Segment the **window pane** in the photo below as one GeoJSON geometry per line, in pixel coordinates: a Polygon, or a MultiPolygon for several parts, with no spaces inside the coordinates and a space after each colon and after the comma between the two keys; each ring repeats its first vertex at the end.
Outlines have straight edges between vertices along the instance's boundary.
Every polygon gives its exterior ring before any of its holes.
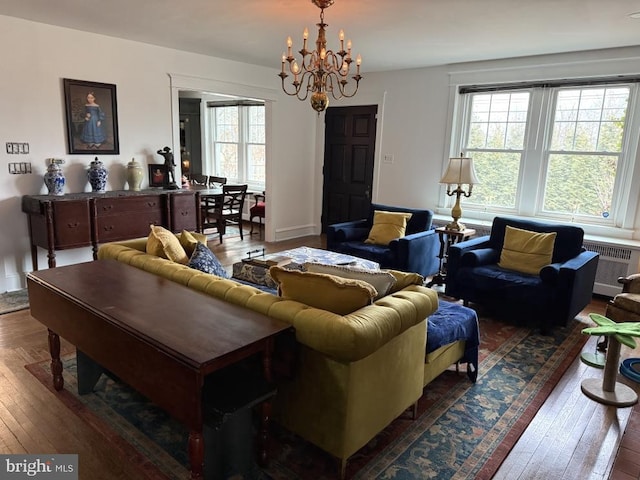
{"type": "Polygon", "coordinates": [[[557,95],[551,147],[551,151],[606,152],[621,152],[623,131],[630,89],[626,87],[610,87],[608,88],[589,88],[560,90],[557,95]]]}
{"type": "Polygon", "coordinates": [[[472,195],[464,202],[471,204],[485,206],[494,206],[510,208],[514,208],[516,196],[521,154],[512,152],[469,152],[468,155],[472,157],[480,184],[474,186],[472,195]]]}
{"type": "Polygon", "coordinates": [[[239,176],[238,171],[238,148],[237,144],[233,144],[215,143],[214,148],[214,152],[216,164],[216,168],[215,171],[216,175],[226,177],[230,180],[238,181],[237,180],[239,176]]]}
{"type": "Polygon", "coordinates": [[[239,137],[238,134],[239,130],[238,125],[238,107],[233,106],[229,107],[217,107],[214,109],[215,113],[215,140],[222,142],[238,142],[239,137]]]}
{"type": "Polygon", "coordinates": [[[471,104],[470,120],[467,148],[516,149],[522,149],[524,142],[524,135],[529,103],[529,92],[515,92],[508,93],[473,94],[471,104]]]}
{"type": "Polygon", "coordinates": [[[609,217],[613,197],[613,189],[617,170],[618,156],[610,155],[572,155],[552,154],[549,159],[543,209],[548,212],[574,214],[602,217],[609,217]]]}
{"type": "Polygon", "coordinates": [[[264,117],[265,110],[264,106],[254,106],[249,108],[249,127],[248,142],[253,143],[265,143],[265,115],[264,117]]]}
{"type": "Polygon", "coordinates": [[[265,183],[265,147],[262,143],[258,145],[254,144],[250,144],[247,148],[248,154],[248,169],[247,173],[249,182],[265,183]]]}

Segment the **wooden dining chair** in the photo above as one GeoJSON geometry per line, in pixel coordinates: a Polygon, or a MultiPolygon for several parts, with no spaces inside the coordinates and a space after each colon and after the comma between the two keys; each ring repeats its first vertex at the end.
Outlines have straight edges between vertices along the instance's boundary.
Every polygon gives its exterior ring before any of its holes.
{"type": "Polygon", "coordinates": [[[214,202],[214,207],[210,217],[216,225],[220,239],[221,244],[223,241],[223,237],[226,232],[227,225],[238,225],[241,240],[243,240],[243,232],[242,217],[246,193],[248,187],[246,184],[242,185],[228,185],[224,184],[222,188],[222,195],[218,197],[218,200],[214,202]]]}
{"type": "Polygon", "coordinates": [[[257,217],[259,221],[259,234],[262,230],[262,222],[265,217],[266,203],[266,198],[264,190],[261,194],[259,193],[254,194],[254,205],[250,207],[249,211],[249,215],[251,224],[250,235],[254,234],[253,233],[254,227],[254,223],[253,219],[257,217]]]}
{"type": "Polygon", "coordinates": [[[227,182],[227,177],[217,176],[209,176],[208,178],[208,182],[209,186],[217,186],[217,185],[221,186],[226,184],[227,182]]]}

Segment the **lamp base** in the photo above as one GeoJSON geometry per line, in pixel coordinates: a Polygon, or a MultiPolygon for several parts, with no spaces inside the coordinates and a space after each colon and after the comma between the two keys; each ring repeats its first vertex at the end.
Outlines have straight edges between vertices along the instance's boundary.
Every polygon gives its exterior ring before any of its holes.
{"type": "Polygon", "coordinates": [[[458,231],[462,231],[466,229],[465,225],[457,221],[457,219],[455,219],[444,227],[448,230],[458,231]]]}

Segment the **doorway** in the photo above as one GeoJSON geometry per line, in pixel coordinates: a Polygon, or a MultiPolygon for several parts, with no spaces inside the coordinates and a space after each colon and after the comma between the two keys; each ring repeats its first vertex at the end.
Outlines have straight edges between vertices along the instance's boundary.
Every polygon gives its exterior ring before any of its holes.
{"type": "Polygon", "coordinates": [[[325,146],[324,151],[322,219],[321,217],[322,232],[326,232],[327,226],[336,223],[366,218],[369,214],[373,181],[376,135],[376,126],[377,104],[366,106],[328,107],[325,116],[325,146]]]}

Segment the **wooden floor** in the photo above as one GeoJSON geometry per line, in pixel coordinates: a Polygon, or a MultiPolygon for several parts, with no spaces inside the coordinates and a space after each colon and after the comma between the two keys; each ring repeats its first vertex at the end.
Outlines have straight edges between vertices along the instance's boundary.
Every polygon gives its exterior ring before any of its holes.
{"type": "MultiPolygon", "coordinates": [[[[630,433],[625,437],[620,459],[614,466],[614,461],[632,410],[607,407],[588,399],[580,392],[580,382],[585,378],[601,376],[601,371],[588,367],[576,360],[566,373],[509,455],[494,478],[507,480],[524,479],[607,479],[613,470],[611,478],[619,480],[639,479],[640,437],[640,414],[636,413],[631,422],[630,433]]],[[[112,450],[102,437],[65,406],[23,367],[28,364],[49,358],[46,329],[30,317],[27,310],[0,316],[0,453],[79,453],[81,480],[121,479],[131,480],[137,478],[134,467],[112,450]]],[[[232,236],[226,238],[221,246],[214,237],[208,244],[224,265],[228,266],[246,256],[247,252],[257,248],[272,252],[304,245],[321,248],[324,242],[319,236],[272,244],[263,244],[257,237],[245,235],[244,241],[232,236]]],[[[605,300],[595,299],[586,311],[604,312],[605,300]]],[[[640,356],[640,350],[630,351],[623,346],[623,356],[640,356]]],[[[74,347],[63,341],[63,353],[72,352],[74,347]]],[[[594,349],[596,339],[591,337],[585,349],[594,349]]]]}

